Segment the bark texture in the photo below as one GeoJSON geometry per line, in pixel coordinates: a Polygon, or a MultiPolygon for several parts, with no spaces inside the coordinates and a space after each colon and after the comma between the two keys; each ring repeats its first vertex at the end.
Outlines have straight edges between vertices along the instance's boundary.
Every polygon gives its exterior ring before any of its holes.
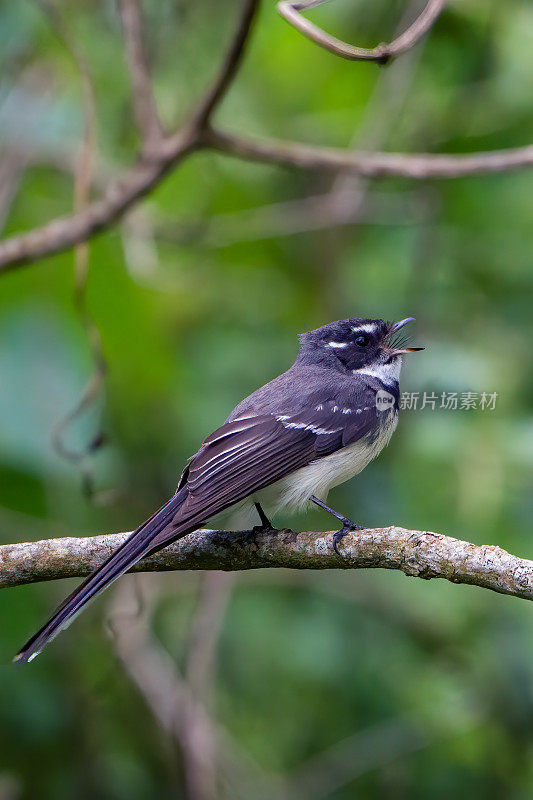
{"type": "MultiPolygon", "coordinates": [[[[500,593],[533,600],[533,561],[517,557],[494,545],[477,545],[440,534],[426,531],[414,531],[392,526],[384,528],[367,529],[346,535],[341,544],[342,559],[332,549],[333,533],[297,532],[286,530],[263,532],[230,532],[199,530],[136,565],[133,571],[210,570],[232,571],[265,568],[316,569],[339,569],[380,568],[400,570],[407,575],[426,579],[443,578],[451,582],[475,585],[500,593]]],[[[68,577],[83,577],[94,569],[122,543],[129,534],[118,533],[81,538],[71,537],[0,546],[0,588],[68,577]]]]}

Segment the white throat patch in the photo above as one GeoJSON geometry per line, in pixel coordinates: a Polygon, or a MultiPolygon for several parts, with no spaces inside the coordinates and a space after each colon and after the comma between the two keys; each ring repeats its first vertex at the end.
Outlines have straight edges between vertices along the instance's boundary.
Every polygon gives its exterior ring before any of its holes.
{"type": "Polygon", "coordinates": [[[380,380],[386,385],[391,385],[399,381],[402,363],[402,359],[401,356],[397,356],[389,363],[384,363],[366,366],[352,371],[355,374],[363,374],[378,378],[380,380]]]}

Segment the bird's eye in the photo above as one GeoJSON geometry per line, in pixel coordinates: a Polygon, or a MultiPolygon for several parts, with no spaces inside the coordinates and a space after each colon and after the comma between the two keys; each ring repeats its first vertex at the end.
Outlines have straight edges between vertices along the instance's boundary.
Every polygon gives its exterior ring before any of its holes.
{"type": "Polygon", "coordinates": [[[369,334],[362,333],[364,334],[360,334],[355,337],[355,342],[358,346],[362,347],[366,347],[370,344],[371,338],[369,334]]]}

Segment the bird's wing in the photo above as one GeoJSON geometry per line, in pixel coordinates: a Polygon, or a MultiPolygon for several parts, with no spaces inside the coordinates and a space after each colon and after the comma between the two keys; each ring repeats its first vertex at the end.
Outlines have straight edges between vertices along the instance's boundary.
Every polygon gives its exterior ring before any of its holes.
{"type": "Polygon", "coordinates": [[[376,420],[375,404],[356,403],[354,408],[346,409],[329,400],[291,413],[247,415],[229,421],[208,437],[183,473],[176,494],[160,510],[144,523],[99,567],[80,584],[39,631],[31,637],[15,658],[19,661],[28,661],[40,652],[44,646],[72,621],[87,603],[102,592],[108,585],[144,556],[183,536],[197,527],[208,518],[232,505],[257,490],[275,482],[291,472],[356,440],[372,433],[376,420]]]}
{"type": "Polygon", "coordinates": [[[188,496],[179,513],[180,522],[187,519],[207,519],[262,488],[274,483],[293,471],[335,451],[370,433],[376,421],[376,405],[362,406],[356,409],[346,409],[329,401],[288,414],[273,414],[245,415],[227,422],[208,437],[202,447],[189,463],[186,478],[188,496]]]}

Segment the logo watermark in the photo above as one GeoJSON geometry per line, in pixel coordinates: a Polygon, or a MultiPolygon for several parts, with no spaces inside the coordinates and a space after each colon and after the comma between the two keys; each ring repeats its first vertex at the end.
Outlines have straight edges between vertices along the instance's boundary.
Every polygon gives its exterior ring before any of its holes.
{"type": "Polygon", "coordinates": [[[394,407],[395,401],[394,395],[393,395],[385,390],[378,390],[376,393],[375,402],[377,411],[381,412],[386,411],[394,407]]]}

